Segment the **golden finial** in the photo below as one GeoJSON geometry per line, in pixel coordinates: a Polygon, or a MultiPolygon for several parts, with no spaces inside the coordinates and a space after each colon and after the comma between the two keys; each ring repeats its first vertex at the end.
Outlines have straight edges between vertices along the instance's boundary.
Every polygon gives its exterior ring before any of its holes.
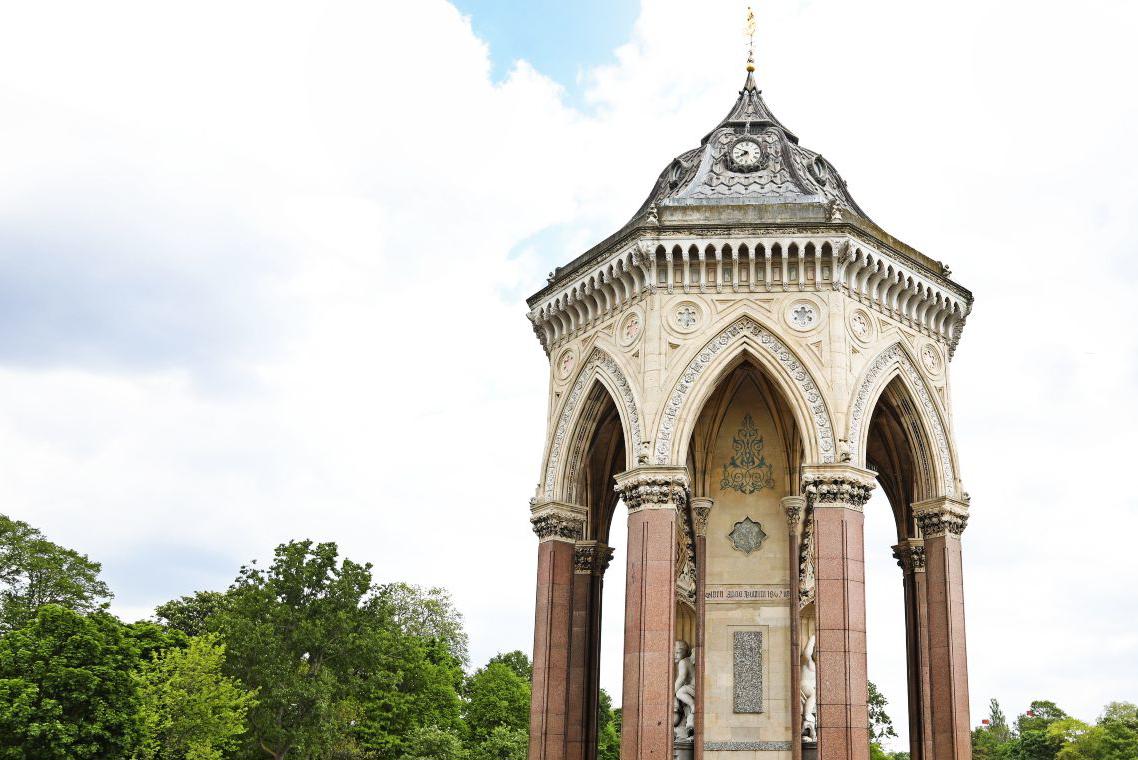
{"type": "Polygon", "coordinates": [[[755,68],[754,61],[754,36],[756,29],[756,21],[754,11],[750,5],[747,9],[746,26],[746,32],[748,36],[748,51],[747,64],[746,68],[748,72],[754,72],[755,68]]]}

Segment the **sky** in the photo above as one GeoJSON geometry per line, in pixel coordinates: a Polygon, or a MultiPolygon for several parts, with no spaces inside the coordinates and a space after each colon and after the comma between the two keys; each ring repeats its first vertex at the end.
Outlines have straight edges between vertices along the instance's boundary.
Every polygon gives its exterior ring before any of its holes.
{"type": "MultiPolygon", "coordinates": [[[[346,556],[374,563],[376,578],[449,587],[466,618],[475,665],[500,650],[531,649],[536,542],[526,518],[543,447],[547,362],[523,313],[547,273],[612,232],[635,211],[661,169],[723,118],[744,79],[743,2],[560,3],[440,2],[63,3],[0,3],[0,505],[0,509],[101,562],[119,615],[134,620],[179,594],[228,585],[241,564],[292,538],[336,541],[346,556]]],[[[920,4],[900,0],[756,2],[758,81],[778,118],[839,168],[861,206],[890,232],[950,266],[977,301],[951,368],[955,434],[973,515],[963,539],[973,722],[996,696],[1012,716],[1043,697],[1088,720],[1110,699],[1138,700],[1137,496],[1126,480],[1138,415],[1138,333],[1130,291],[1138,271],[1138,100],[1132,97],[1138,5],[1119,1],[920,4]]],[[[867,507],[869,667],[904,733],[904,672],[899,570],[892,564],[889,508],[878,498],[867,507]]],[[[619,695],[619,574],[609,572],[602,682],[619,695]]]]}

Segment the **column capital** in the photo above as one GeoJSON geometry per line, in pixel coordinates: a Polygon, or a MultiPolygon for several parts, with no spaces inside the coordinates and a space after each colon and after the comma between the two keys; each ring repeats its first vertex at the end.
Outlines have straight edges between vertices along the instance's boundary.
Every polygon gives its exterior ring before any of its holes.
{"type": "Polygon", "coordinates": [[[805,492],[811,499],[816,508],[825,508],[830,507],[851,509],[861,512],[876,484],[875,474],[871,471],[847,464],[823,464],[821,465],[804,465],[802,478],[805,492]]]}
{"type": "Polygon", "coordinates": [[[925,572],[926,557],[923,539],[916,539],[910,538],[893,547],[893,556],[905,574],[914,573],[921,573],[925,572]]]}
{"type": "Polygon", "coordinates": [[[580,541],[575,545],[574,562],[574,574],[603,576],[613,556],[614,549],[604,544],[596,541],[580,541]]]}
{"type": "Polygon", "coordinates": [[[640,466],[617,475],[615,489],[619,493],[630,513],[645,509],[653,509],[682,508],[688,499],[689,485],[686,468],[682,466],[640,466]]]}
{"type": "Polygon", "coordinates": [[[691,501],[693,518],[693,529],[697,537],[706,536],[707,523],[714,504],[714,500],[707,497],[692,497],[691,501]]]}
{"type": "Polygon", "coordinates": [[[912,505],[914,519],[920,528],[925,539],[950,535],[958,537],[963,533],[968,521],[968,502],[944,496],[917,502],[912,505]]]}
{"type": "Polygon", "coordinates": [[[806,496],[783,496],[780,501],[786,515],[788,527],[793,530],[797,529],[801,520],[806,504],[806,496]]]}
{"type": "Polygon", "coordinates": [[[530,501],[531,515],[530,521],[540,542],[551,541],[560,541],[574,543],[583,538],[587,508],[580,505],[550,500],[538,500],[534,499],[530,501]]]}

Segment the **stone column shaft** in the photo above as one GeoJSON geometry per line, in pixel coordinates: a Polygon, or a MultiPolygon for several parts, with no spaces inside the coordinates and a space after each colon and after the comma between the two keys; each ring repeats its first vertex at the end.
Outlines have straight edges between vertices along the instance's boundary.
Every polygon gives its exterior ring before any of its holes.
{"type": "Polygon", "coordinates": [[[923,539],[909,539],[894,547],[894,555],[903,571],[903,588],[905,605],[910,753],[912,760],[932,760],[931,739],[931,716],[929,710],[927,600],[925,577],[925,559],[923,539]]]}
{"type": "Polygon", "coordinates": [[[531,521],[539,538],[535,612],[535,628],[530,726],[529,760],[565,760],[567,751],[567,724],[569,708],[570,662],[570,638],[574,558],[574,544],[582,535],[584,524],[584,509],[573,505],[547,502],[533,505],[531,521]]]}
{"type": "Polygon", "coordinates": [[[930,704],[932,727],[932,759],[937,760],[970,760],[971,753],[961,549],[960,537],[967,523],[967,503],[941,498],[914,504],[914,516],[923,534],[926,559],[930,704]]]}
{"type": "Polygon", "coordinates": [[[693,526],[695,535],[696,579],[696,607],[697,611],[695,653],[695,689],[696,699],[694,760],[703,760],[704,726],[706,655],[705,641],[706,629],[706,535],[707,525],[714,502],[711,498],[698,497],[692,499],[693,526]]]}
{"type": "Polygon", "coordinates": [[[582,541],[575,546],[570,651],[570,675],[567,738],[567,760],[595,760],[597,752],[597,716],[599,697],[600,623],[603,574],[612,556],[612,549],[596,541],[582,541]]]}
{"type": "Polygon", "coordinates": [[[791,730],[790,735],[792,760],[801,760],[802,756],[803,705],[800,696],[800,683],[801,661],[799,587],[800,523],[805,507],[805,496],[786,496],[781,501],[787,518],[788,534],[788,574],[790,594],[789,605],[790,629],[789,661],[790,683],[789,699],[791,710],[791,730]]]}
{"type": "Polygon", "coordinates": [[[804,477],[807,495],[813,501],[816,530],[816,601],[818,629],[816,651],[818,682],[818,726],[819,756],[822,760],[869,760],[864,569],[864,517],[862,509],[874,484],[872,473],[849,465],[806,466],[804,477]]]}
{"type": "Polygon", "coordinates": [[[675,621],[675,585],[677,510],[686,508],[687,482],[685,467],[642,467],[617,475],[618,488],[628,509],[628,534],[621,753],[622,760],[672,760],[673,730],[673,652],[675,621]]]}

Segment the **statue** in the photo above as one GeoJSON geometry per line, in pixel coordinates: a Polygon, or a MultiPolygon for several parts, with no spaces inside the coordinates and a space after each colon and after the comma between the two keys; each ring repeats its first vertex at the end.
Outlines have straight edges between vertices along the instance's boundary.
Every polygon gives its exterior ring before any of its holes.
{"type": "Polygon", "coordinates": [[[695,696],[695,671],[693,656],[687,643],[682,640],[676,640],[674,650],[676,666],[674,720],[674,739],[679,740],[690,740],[694,734],[695,696]]]}
{"type": "Polygon", "coordinates": [[[811,635],[807,643],[803,655],[800,683],[801,697],[803,705],[802,712],[803,725],[802,730],[802,738],[817,742],[816,687],[817,682],[816,667],[813,657],[815,645],[815,636],[811,635]]]}

